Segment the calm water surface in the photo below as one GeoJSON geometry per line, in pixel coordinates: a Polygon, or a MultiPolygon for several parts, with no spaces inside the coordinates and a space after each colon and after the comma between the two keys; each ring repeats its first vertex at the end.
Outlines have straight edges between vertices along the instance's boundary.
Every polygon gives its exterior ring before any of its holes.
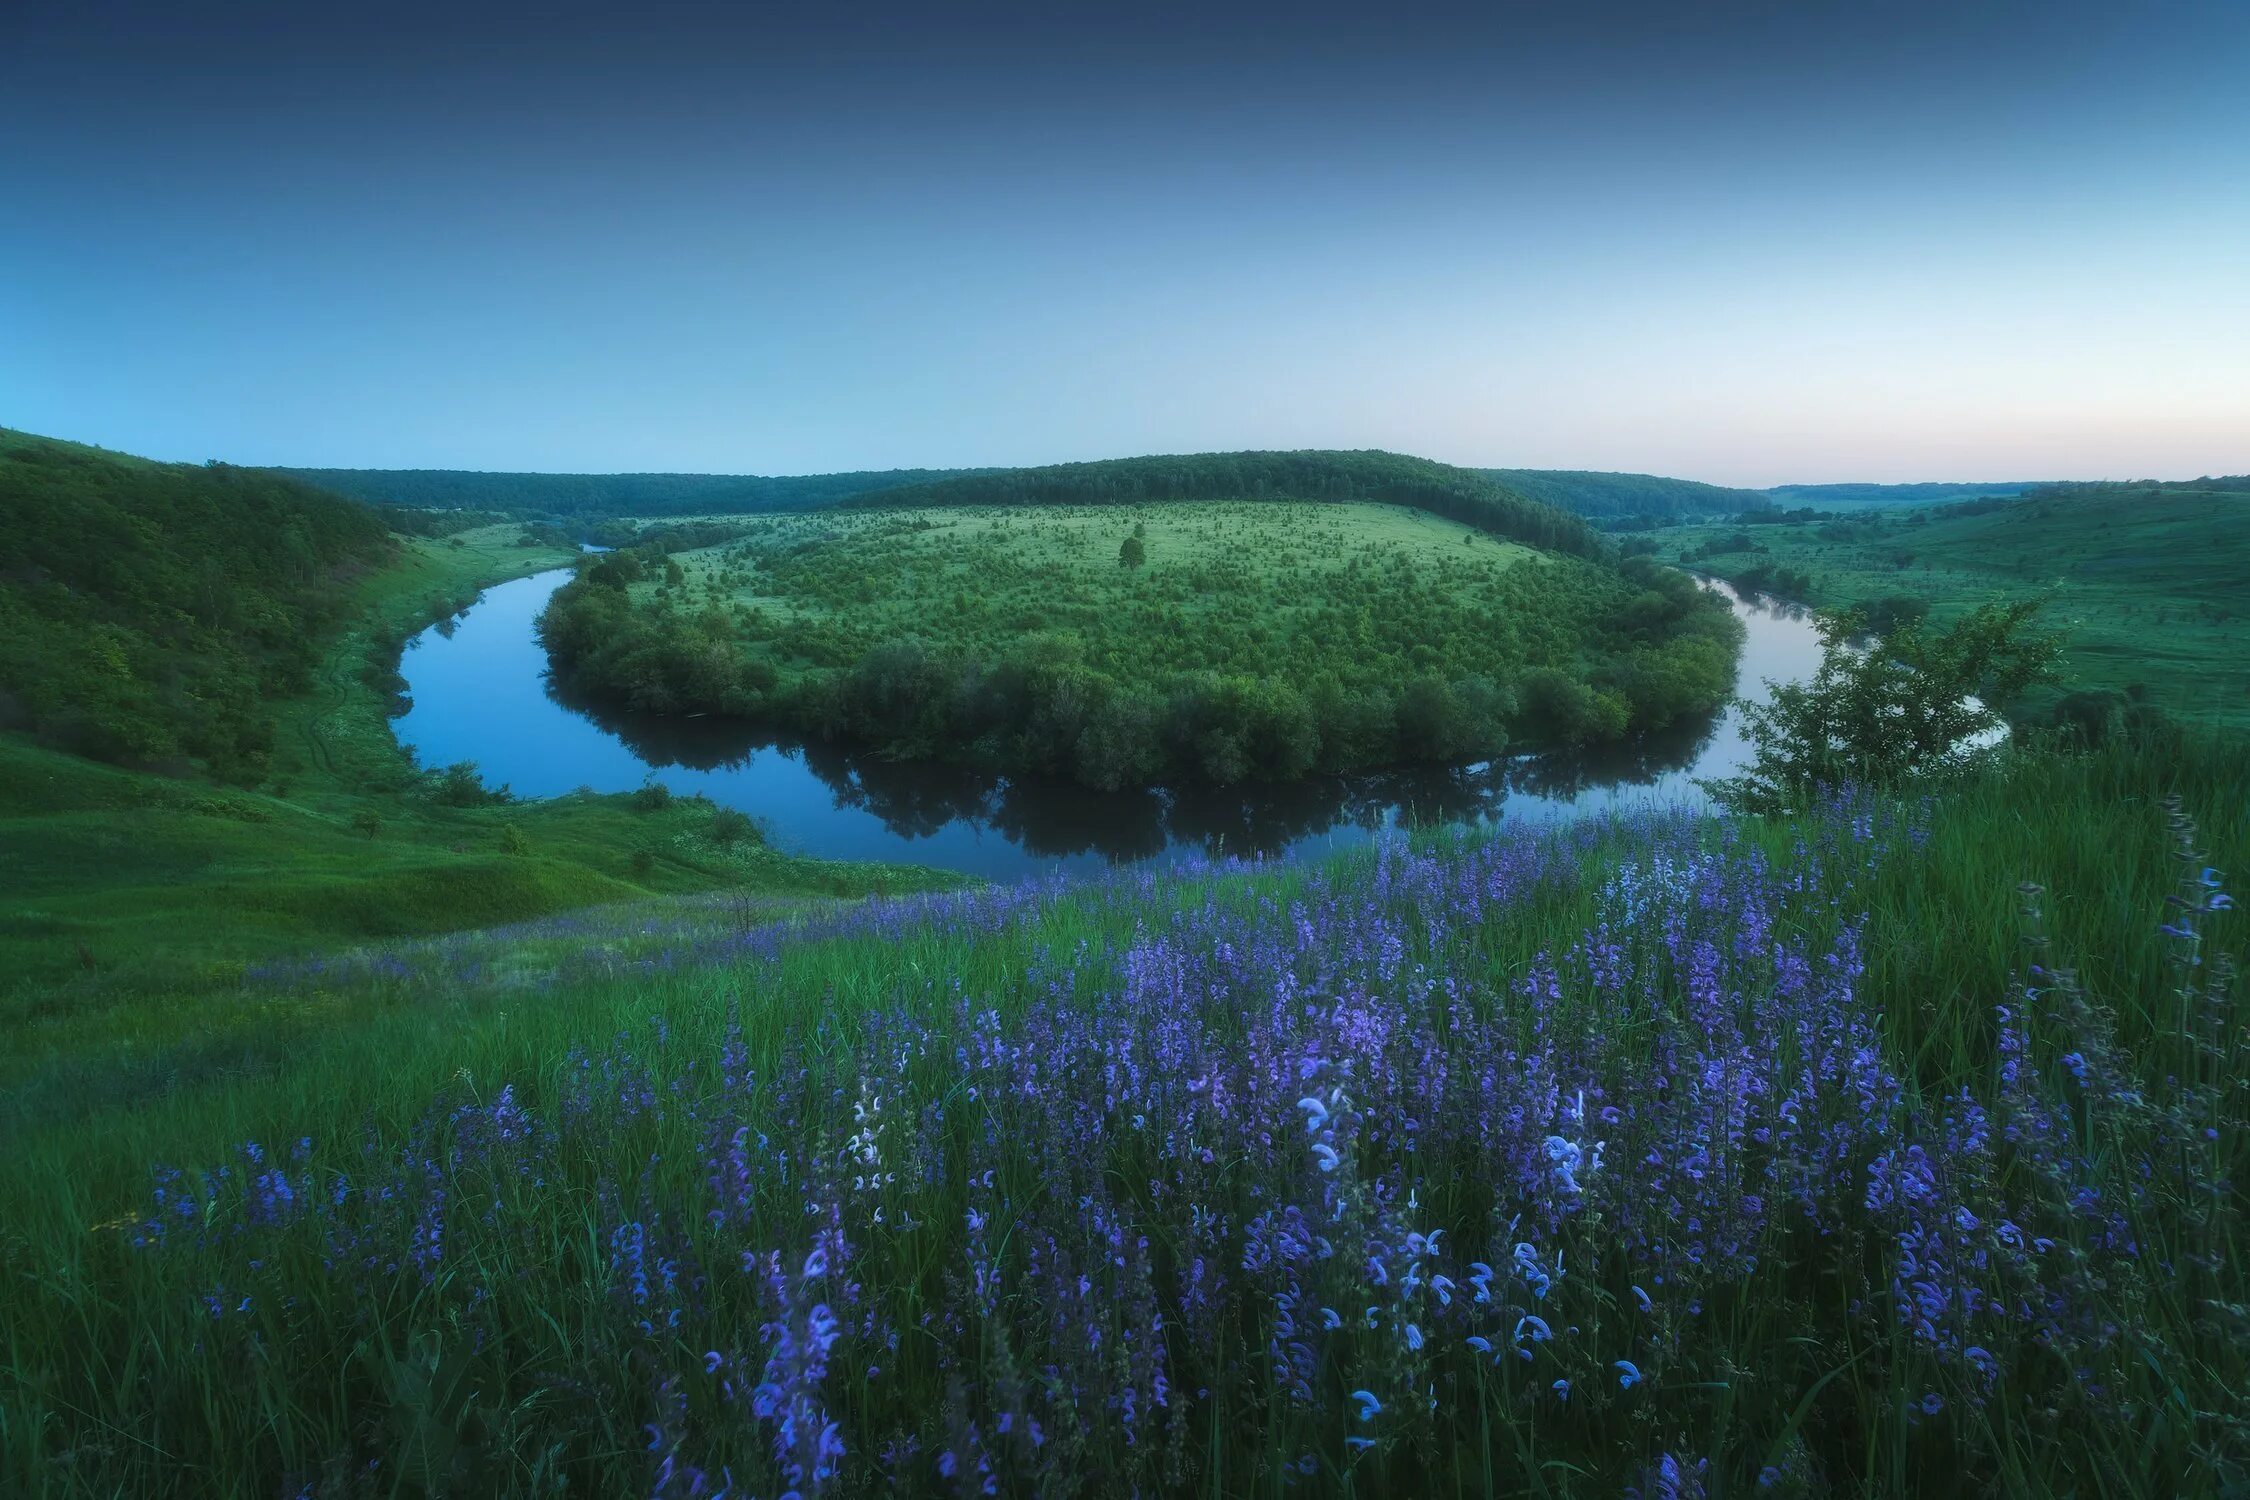
{"type": "MultiPolygon", "coordinates": [[[[636,716],[569,701],[549,684],[533,621],[570,570],[558,569],[495,586],[464,613],[413,638],[401,663],[412,706],[396,723],[397,736],[427,768],[474,760],[487,782],[526,797],[550,797],[583,787],[618,793],[653,781],[752,814],[778,847],[823,858],[912,862],[1007,879],[1068,867],[1169,855],[1311,851],[1360,840],[1396,824],[1545,823],[1621,805],[1701,803],[1696,778],[1731,774],[1746,757],[1735,711],[1643,743],[1581,754],[1525,756],[1466,766],[1304,781],[1280,786],[1103,794],[1065,783],[1014,781],[959,769],[888,762],[822,745],[781,741],[727,719],[636,716]]],[[[1762,699],[1768,680],[1802,680],[1818,666],[1821,645],[1807,614],[1711,584],[1726,595],[1747,628],[1736,692],[1762,699]]]]}

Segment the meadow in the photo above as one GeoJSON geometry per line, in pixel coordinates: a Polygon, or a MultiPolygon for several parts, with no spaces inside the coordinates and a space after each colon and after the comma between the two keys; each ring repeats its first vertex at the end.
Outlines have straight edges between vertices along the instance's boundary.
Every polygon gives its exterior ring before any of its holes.
{"type": "Polygon", "coordinates": [[[2241,730],[2250,722],[2250,492],[2120,488],[2032,496],[2021,500],[1745,526],[1721,522],[1655,533],[1660,555],[1735,580],[1756,583],[1778,571],[1803,575],[1809,587],[1790,586],[1791,595],[1822,609],[1865,606],[1901,596],[1924,600],[1934,621],[1945,622],[1986,601],[2044,598],[2043,624],[2065,638],[2064,688],[2122,693],[2138,687],[2150,702],[2178,717],[2241,730]]]}
{"type": "Polygon", "coordinates": [[[1438,836],[1311,866],[1226,866],[772,912],[713,903],[597,914],[250,974],[244,1002],[321,1018],[267,1067],[117,1100],[89,1085],[13,1131],[0,1201],[0,1463],[17,1493],[1273,1494],[2214,1493],[2250,1478],[2240,1223],[2243,1031],[2229,992],[2241,938],[2222,876],[2250,855],[2250,769],[2235,747],[2187,739],[2165,751],[2020,749],[1957,784],[1906,797],[1840,796],[1787,820],[1649,817],[1469,841],[1438,836]]]}
{"type": "Polygon", "coordinates": [[[1427,511],[1361,501],[1118,501],[1109,504],[897,507],[751,520],[741,540],[664,560],[605,559],[555,598],[541,629],[558,669],[574,686],[646,711],[720,711],[909,756],[1067,775],[1104,790],[1180,778],[1231,782],[1492,754],[1508,743],[1611,739],[1706,711],[1727,695],[1737,634],[1728,613],[1676,574],[1537,551],[1427,511]]]}

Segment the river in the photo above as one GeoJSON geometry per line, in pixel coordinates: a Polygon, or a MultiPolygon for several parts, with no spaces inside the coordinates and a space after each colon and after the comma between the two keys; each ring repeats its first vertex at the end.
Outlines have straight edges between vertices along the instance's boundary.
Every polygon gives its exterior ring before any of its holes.
{"type": "MultiPolygon", "coordinates": [[[[821,858],[912,862],[1002,879],[1170,854],[1313,852],[1402,823],[1546,823],[1616,806],[1700,804],[1697,779],[1732,774],[1745,758],[1736,709],[1642,743],[1576,754],[1509,757],[1496,762],[1235,788],[1099,793],[1067,783],[1007,780],[956,768],[891,762],[826,745],[779,741],[730,720],[629,715],[570,701],[551,686],[533,622],[570,570],[556,569],[494,586],[466,611],[413,637],[400,664],[412,706],[394,725],[399,739],[426,768],[473,760],[486,781],[523,797],[631,790],[651,781],[751,814],[778,848],[821,858]]],[[[1768,680],[1799,681],[1817,668],[1821,644],[1807,614],[1715,584],[1747,627],[1736,692],[1762,698],[1768,680]]]]}

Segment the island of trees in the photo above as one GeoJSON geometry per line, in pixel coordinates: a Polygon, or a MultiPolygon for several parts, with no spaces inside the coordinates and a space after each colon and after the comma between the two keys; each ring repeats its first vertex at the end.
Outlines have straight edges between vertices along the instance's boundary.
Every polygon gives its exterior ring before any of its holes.
{"type": "Polygon", "coordinates": [[[1149,459],[1010,472],[906,488],[838,513],[766,519],[739,540],[679,556],[633,547],[593,560],[552,601],[540,627],[559,679],[594,699],[656,713],[719,712],[892,755],[1071,778],[1102,789],[1197,780],[1217,783],[1490,756],[1508,745],[1612,740],[1710,711],[1729,695],[1739,631],[1728,609],[1685,576],[1644,558],[1621,561],[1586,523],[1467,472],[1396,455],[1280,453],[1149,459]]]}

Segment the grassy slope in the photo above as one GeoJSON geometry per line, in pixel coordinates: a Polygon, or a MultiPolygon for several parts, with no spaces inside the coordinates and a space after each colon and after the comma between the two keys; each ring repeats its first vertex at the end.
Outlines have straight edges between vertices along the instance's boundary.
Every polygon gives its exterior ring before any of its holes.
{"type": "MultiPolygon", "coordinates": [[[[711,809],[685,803],[657,812],[635,812],[625,797],[584,797],[471,809],[443,807],[414,791],[415,769],[390,733],[386,699],[368,665],[390,666],[405,635],[472,598],[480,586],[563,562],[568,553],[512,546],[519,527],[494,527],[449,541],[404,540],[400,564],[363,581],[360,617],[326,646],[314,693],[278,704],[274,778],[255,792],[98,766],[6,736],[0,751],[0,973],[45,991],[63,979],[90,993],[122,986],[220,983],[247,961],[276,953],[513,921],[572,907],[729,886],[812,897],[944,880],[933,874],[787,858],[762,849],[722,849],[700,836],[711,809]],[[373,812],[382,826],[373,840],[353,828],[358,813],[373,812]],[[511,829],[527,852],[506,852],[511,829]]],[[[9,1024],[52,1021],[59,1009],[47,1000],[11,1007],[9,1024]]]]}
{"type": "MultiPolygon", "coordinates": [[[[2144,683],[2153,701],[2176,715],[2220,725],[2250,728],[2250,493],[2161,493],[2153,497],[2067,497],[2026,500],[1978,515],[1948,517],[1940,510],[1919,525],[1906,516],[1861,519],[1851,540],[1822,536],[1832,523],[1765,525],[1746,529],[1768,552],[1721,554],[1696,565],[1727,577],[1762,562],[1808,571],[1814,581],[1810,604],[1837,608],[1900,592],[1924,596],[1941,622],[1990,599],[2048,596],[2047,623],[2065,634],[2064,687],[2118,688],[2144,683]]],[[[1666,533],[1659,539],[1665,557],[1676,558],[1738,528],[1718,525],[1666,533]]]]}

